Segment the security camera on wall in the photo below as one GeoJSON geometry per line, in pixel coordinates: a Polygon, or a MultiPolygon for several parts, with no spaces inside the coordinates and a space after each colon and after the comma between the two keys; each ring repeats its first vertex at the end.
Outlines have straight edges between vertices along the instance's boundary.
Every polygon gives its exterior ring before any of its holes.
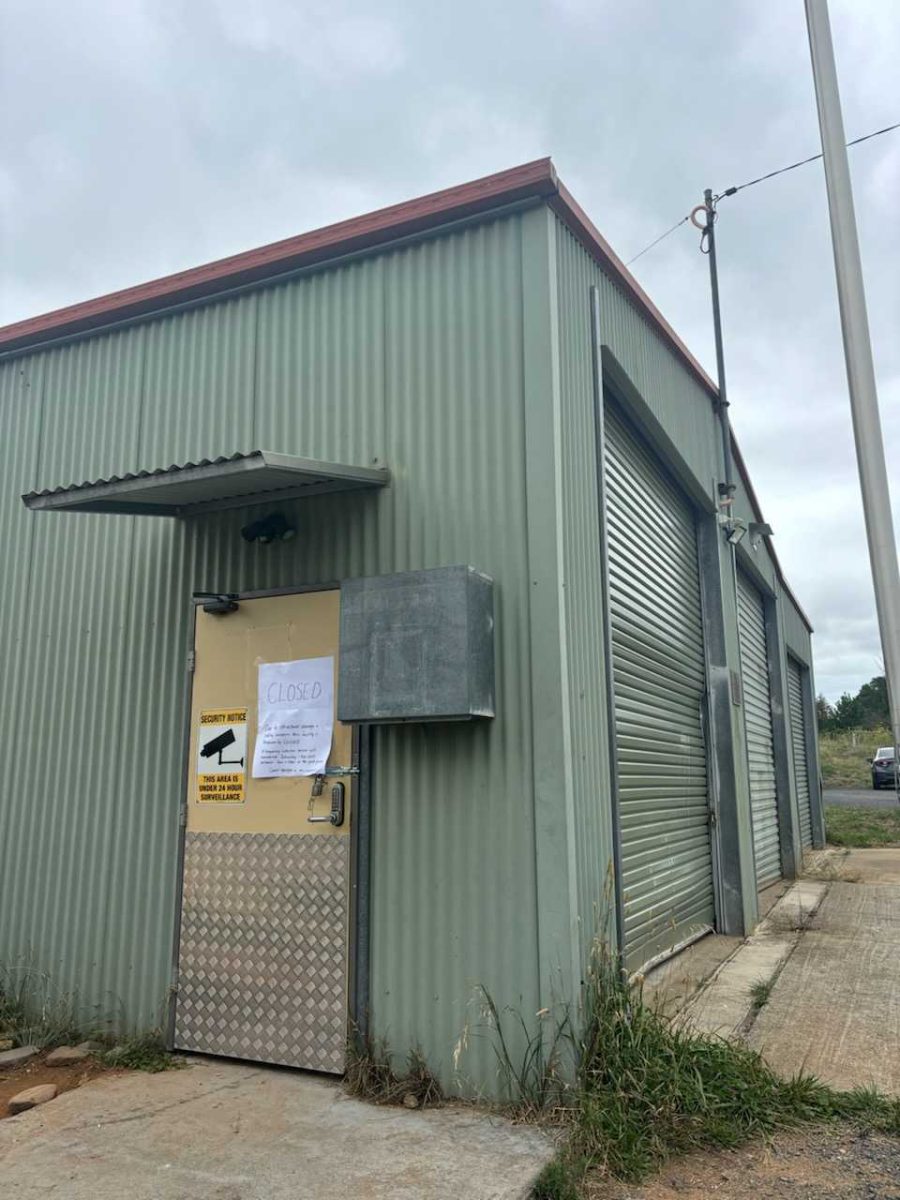
{"type": "Polygon", "coordinates": [[[293,538],[296,533],[295,526],[291,525],[284,513],[276,512],[260,518],[242,528],[241,533],[242,538],[249,543],[258,542],[264,544],[268,544],[274,541],[287,541],[293,538]]]}

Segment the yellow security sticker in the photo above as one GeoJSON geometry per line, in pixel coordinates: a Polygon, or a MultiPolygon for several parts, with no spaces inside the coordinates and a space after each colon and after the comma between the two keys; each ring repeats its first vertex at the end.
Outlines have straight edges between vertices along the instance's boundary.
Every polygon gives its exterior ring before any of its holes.
{"type": "Polygon", "coordinates": [[[247,708],[203,710],[199,719],[197,774],[199,803],[243,803],[245,799],[245,780],[247,749],[247,708]]]}

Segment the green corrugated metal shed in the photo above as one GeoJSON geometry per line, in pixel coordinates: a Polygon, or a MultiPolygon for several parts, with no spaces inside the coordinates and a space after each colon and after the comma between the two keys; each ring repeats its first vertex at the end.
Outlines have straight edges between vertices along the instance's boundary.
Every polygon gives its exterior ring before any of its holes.
{"type": "MultiPolygon", "coordinates": [[[[592,934],[610,919],[614,816],[592,394],[590,288],[599,287],[604,378],[700,510],[714,525],[718,445],[713,386],[568,195],[548,160],[0,331],[0,528],[8,554],[0,607],[1,715],[13,755],[0,785],[0,962],[26,958],[89,1009],[133,1030],[164,1021],[172,951],[188,628],[191,592],[262,590],[468,562],[495,578],[497,719],[479,725],[377,729],[372,784],[371,1021],[400,1051],[417,1042],[448,1084],[466,1090],[495,1086],[490,1036],[478,1036],[477,986],[527,1015],[578,994],[592,934]],[[289,506],[300,537],[262,550],[236,535],[251,513],[239,510],[184,520],[27,512],[21,494],[259,448],[330,462],[390,468],[392,484],[379,492],[320,496],[289,506]],[[135,767],[146,728],[158,747],[152,764],[135,767]],[[468,1042],[454,1074],[454,1050],[468,1042]]],[[[749,929],[756,914],[741,715],[727,712],[735,803],[733,869],[743,888],[738,923],[749,929]]],[[[780,650],[811,666],[809,630],[767,545],[739,552],[772,599],[783,634],[780,650]]],[[[716,537],[723,654],[737,662],[736,602],[730,554],[716,537]]],[[[735,511],[747,520],[760,517],[744,471],[735,511]]]]}

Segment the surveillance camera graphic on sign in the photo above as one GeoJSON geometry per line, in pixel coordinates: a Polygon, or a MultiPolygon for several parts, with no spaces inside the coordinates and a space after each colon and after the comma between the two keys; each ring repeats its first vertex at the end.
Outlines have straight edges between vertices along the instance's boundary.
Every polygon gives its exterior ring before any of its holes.
{"type": "Polygon", "coordinates": [[[234,759],[223,759],[222,754],[224,749],[236,743],[237,739],[233,728],[228,728],[222,733],[208,741],[200,750],[201,757],[206,758],[217,754],[217,765],[244,765],[244,758],[234,759]]]}
{"type": "Polygon", "coordinates": [[[197,781],[198,785],[197,802],[202,803],[243,803],[245,798],[245,769],[247,745],[247,709],[242,709],[201,711],[198,733],[197,781]]]}

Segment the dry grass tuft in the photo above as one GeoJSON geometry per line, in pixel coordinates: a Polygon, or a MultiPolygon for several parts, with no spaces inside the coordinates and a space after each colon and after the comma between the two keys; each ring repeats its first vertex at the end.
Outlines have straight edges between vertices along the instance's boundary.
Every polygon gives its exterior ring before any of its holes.
{"type": "Polygon", "coordinates": [[[444,1098],[440,1084],[428,1066],[420,1049],[414,1046],[406,1055],[406,1070],[399,1074],[394,1070],[396,1057],[384,1039],[376,1039],[356,1032],[350,1039],[344,1083],[347,1090],[353,1096],[376,1104],[401,1105],[412,1108],[432,1107],[443,1102],[444,1098]]]}
{"type": "Polygon", "coordinates": [[[846,860],[849,856],[848,848],[826,847],[826,849],[809,853],[803,866],[803,877],[819,881],[856,883],[860,881],[861,875],[859,871],[846,866],[846,860]]]}

